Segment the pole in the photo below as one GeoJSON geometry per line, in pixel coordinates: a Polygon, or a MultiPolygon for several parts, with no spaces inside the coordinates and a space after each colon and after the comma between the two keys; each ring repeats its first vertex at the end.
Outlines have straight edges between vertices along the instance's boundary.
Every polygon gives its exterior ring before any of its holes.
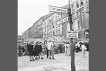
{"type": "MultiPolygon", "coordinates": [[[[70,49],[71,48],[70,52],[71,50],[71,71],[76,71],[75,68],[75,59],[74,48],[75,50],[74,45],[73,38],[70,38],[71,45],[70,49]]],[[[74,30],[72,28],[72,20],[71,9],[70,4],[70,0],[69,0],[69,4],[68,15],[70,26],[70,30],[74,30]]]]}

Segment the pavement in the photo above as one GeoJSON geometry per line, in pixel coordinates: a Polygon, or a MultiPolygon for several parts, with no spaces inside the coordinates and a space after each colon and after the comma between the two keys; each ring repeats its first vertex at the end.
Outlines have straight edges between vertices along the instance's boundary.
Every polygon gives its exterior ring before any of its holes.
{"type": "MultiPolygon", "coordinates": [[[[44,59],[40,60],[42,59],[35,61],[29,61],[29,57],[28,56],[18,57],[18,71],[71,71],[71,56],[67,56],[63,53],[61,54],[55,54],[55,60],[51,60],[46,58],[46,56],[44,56],[44,59]]],[[[82,52],[78,52],[80,53],[75,53],[75,61],[76,71],[89,71],[89,52],[86,52],[85,58],[84,56],[83,58],[82,52]]]]}

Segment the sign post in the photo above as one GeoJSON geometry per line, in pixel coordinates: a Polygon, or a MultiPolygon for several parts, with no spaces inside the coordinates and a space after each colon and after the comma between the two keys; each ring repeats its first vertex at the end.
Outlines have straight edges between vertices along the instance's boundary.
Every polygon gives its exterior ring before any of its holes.
{"type": "Polygon", "coordinates": [[[59,23],[62,23],[68,20],[70,24],[70,30],[72,31],[68,34],[68,37],[70,38],[71,46],[70,48],[71,48],[70,51],[72,53],[70,55],[71,55],[71,71],[77,71],[75,70],[75,54],[74,54],[74,50],[75,50],[74,45],[73,39],[78,37],[77,32],[74,31],[74,33],[72,28],[72,15],[71,14],[70,0],[69,0],[69,9],[61,8],[61,7],[52,6],[51,5],[49,7],[50,12],[58,12],[58,13],[64,13],[64,14],[68,14],[68,17],[65,18],[66,18],[59,21],[59,23]],[[68,18],[68,19],[67,19],[68,18]]]}
{"type": "Polygon", "coordinates": [[[68,13],[68,10],[64,8],[53,6],[50,5],[49,8],[50,13],[51,12],[55,12],[64,13],[68,13]]]}
{"type": "MultiPolygon", "coordinates": [[[[70,52],[71,50],[71,71],[76,71],[75,68],[75,56],[74,52],[75,48],[74,45],[73,38],[70,38],[71,45],[70,49],[71,47],[70,52]]],[[[70,30],[74,31],[73,30],[72,27],[73,22],[72,21],[72,17],[70,4],[70,0],[69,1],[69,5],[68,14],[70,26],[70,30]]]]}
{"type": "Polygon", "coordinates": [[[68,32],[67,33],[67,38],[78,38],[78,31],[70,31],[68,32]]]}

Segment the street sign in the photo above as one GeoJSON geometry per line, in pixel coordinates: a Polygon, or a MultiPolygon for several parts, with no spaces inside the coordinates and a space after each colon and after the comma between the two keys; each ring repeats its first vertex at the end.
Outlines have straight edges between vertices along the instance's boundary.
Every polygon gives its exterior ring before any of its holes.
{"type": "Polygon", "coordinates": [[[68,17],[66,17],[56,22],[58,24],[60,24],[68,21],[68,17]]]}
{"type": "Polygon", "coordinates": [[[70,31],[68,32],[67,33],[67,38],[78,38],[78,31],[70,31]]]}
{"type": "Polygon", "coordinates": [[[67,22],[68,21],[68,17],[66,17],[56,22],[57,24],[56,29],[57,27],[58,32],[57,30],[58,35],[61,35],[62,33],[62,23],[67,22]]]}
{"type": "Polygon", "coordinates": [[[66,17],[58,21],[58,24],[60,24],[68,21],[68,17],[66,17]]]}
{"type": "Polygon", "coordinates": [[[50,12],[55,12],[64,13],[68,13],[68,9],[63,8],[54,6],[49,5],[49,8],[50,12]]]}

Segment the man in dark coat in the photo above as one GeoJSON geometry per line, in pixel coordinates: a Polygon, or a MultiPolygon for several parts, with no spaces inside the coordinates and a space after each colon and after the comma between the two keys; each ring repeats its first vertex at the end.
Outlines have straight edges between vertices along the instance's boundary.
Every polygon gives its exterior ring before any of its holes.
{"type": "Polygon", "coordinates": [[[45,42],[44,46],[46,49],[46,53],[48,59],[48,51],[47,46],[47,42],[45,42]]]}
{"type": "Polygon", "coordinates": [[[21,48],[22,50],[22,54],[24,57],[25,53],[25,48],[23,44],[21,48]]]}
{"type": "Polygon", "coordinates": [[[46,46],[47,54],[47,59],[48,57],[48,50],[46,46]]]}
{"type": "Polygon", "coordinates": [[[28,45],[27,43],[28,54],[29,52],[30,61],[31,61],[35,60],[33,58],[33,46],[30,42],[28,45]]]}
{"type": "Polygon", "coordinates": [[[40,52],[39,57],[42,59],[44,59],[42,55],[43,55],[43,49],[42,45],[44,44],[40,43],[39,44],[39,54],[40,52]]]}
{"type": "Polygon", "coordinates": [[[22,55],[21,50],[21,44],[19,42],[18,47],[18,56],[21,56],[22,55]]]}
{"type": "Polygon", "coordinates": [[[40,45],[37,41],[36,44],[34,47],[34,56],[37,61],[38,57],[42,59],[44,58],[41,56],[42,52],[42,48],[41,43],[40,45]]]}
{"type": "Polygon", "coordinates": [[[85,42],[85,45],[87,49],[86,51],[89,51],[89,42],[85,42]]]}
{"type": "Polygon", "coordinates": [[[62,53],[62,44],[60,42],[59,47],[60,53],[62,53]]]}
{"type": "Polygon", "coordinates": [[[39,50],[39,46],[37,41],[34,47],[34,56],[36,60],[39,58],[37,58],[39,55],[40,51],[39,50]]]}

